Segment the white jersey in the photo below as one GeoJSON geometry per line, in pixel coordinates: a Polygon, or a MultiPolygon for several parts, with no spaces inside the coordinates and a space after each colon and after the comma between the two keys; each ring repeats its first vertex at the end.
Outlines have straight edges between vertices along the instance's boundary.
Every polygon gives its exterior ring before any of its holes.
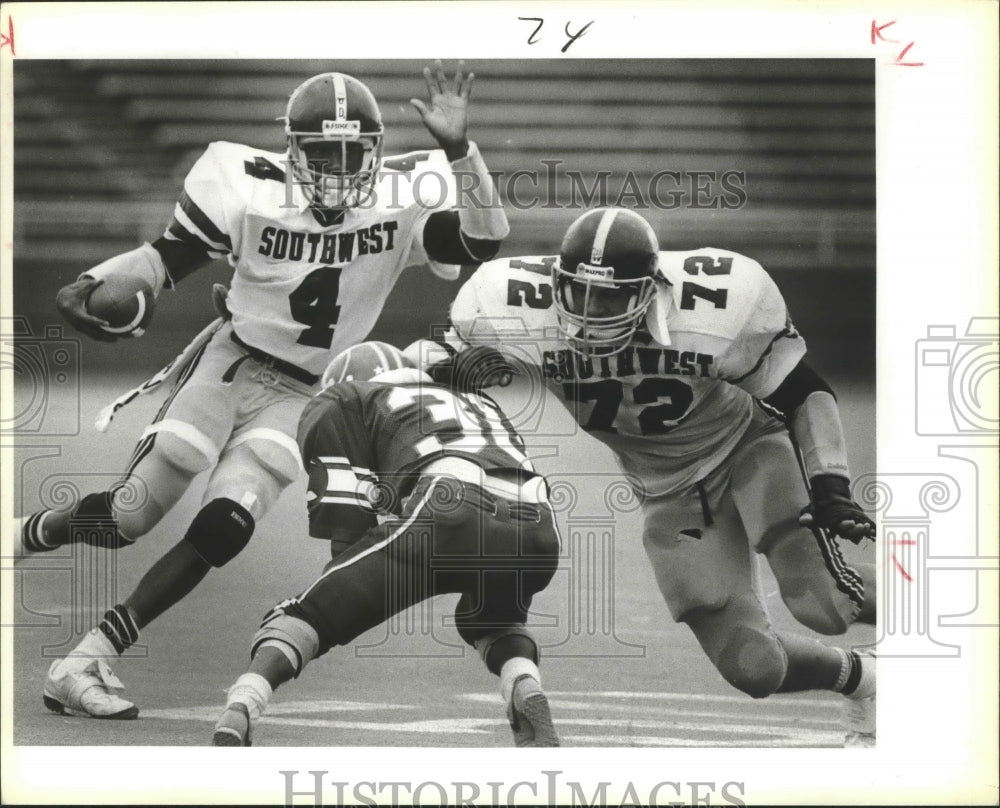
{"type": "Polygon", "coordinates": [[[705,247],[694,251],[664,251],[659,254],[660,272],[667,283],[660,283],[644,324],[624,351],[607,358],[585,359],[572,352],[561,338],[552,301],[551,267],[555,256],[500,259],[484,264],[464,285],[452,305],[450,340],[458,350],[467,345],[492,345],[516,362],[536,368],[546,386],[586,430],[613,450],[622,468],[650,496],[671,493],[699,481],[719,465],[734,448],[750,422],[754,399],[770,395],[806,353],[805,343],[793,327],[778,288],[757,262],[733,252],[705,247]]]}
{"type": "Polygon", "coordinates": [[[333,355],[363,340],[374,325],[401,271],[409,265],[431,263],[421,247],[424,222],[436,210],[448,210],[455,202],[454,178],[443,151],[437,150],[384,159],[376,191],[369,203],[350,209],[334,225],[310,208],[301,188],[286,175],[287,156],[228,142],[212,142],[189,172],[165,238],[204,245],[212,257],[226,257],[235,269],[227,302],[237,336],[246,343],[319,376],[333,355]]]}

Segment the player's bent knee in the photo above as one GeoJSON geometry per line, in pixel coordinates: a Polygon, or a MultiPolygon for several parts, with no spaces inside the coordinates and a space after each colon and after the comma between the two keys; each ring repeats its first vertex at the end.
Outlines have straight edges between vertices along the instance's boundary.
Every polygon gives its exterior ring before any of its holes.
{"type": "Polygon", "coordinates": [[[775,692],[784,681],[787,671],[787,654],[776,636],[771,632],[745,626],[737,626],[731,632],[714,661],[718,670],[730,684],[755,699],[767,697],[775,692]]]}
{"type": "Polygon", "coordinates": [[[302,468],[301,456],[294,441],[283,433],[269,429],[256,429],[249,432],[237,445],[242,444],[259,466],[275,479],[281,488],[285,488],[296,480],[302,468]]]}
{"type": "Polygon", "coordinates": [[[210,467],[215,461],[217,452],[211,442],[203,433],[186,424],[179,424],[176,430],[170,427],[170,423],[160,423],[150,452],[153,457],[168,465],[185,478],[192,478],[210,467]],[[180,426],[189,427],[181,430],[180,426]]]}
{"type": "Polygon", "coordinates": [[[797,597],[782,598],[789,610],[799,623],[822,635],[833,636],[844,634],[855,620],[860,607],[845,598],[840,606],[826,598],[814,596],[808,592],[797,597]]]}
{"type": "Polygon", "coordinates": [[[263,646],[274,646],[285,655],[293,666],[296,678],[307,663],[318,656],[320,645],[318,633],[310,624],[298,618],[287,615],[280,611],[271,611],[252,640],[251,651],[252,659],[263,646]]]}
{"type": "Polygon", "coordinates": [[[201,509],[187,530],[184,540],[190,543],[201,558],[214,567],[221,567],[233,559],[244,549],[251,539],[255,525],[254,519],[248,510],[235,501],[225,498],[218,498],[211,501],[201,509]]]}

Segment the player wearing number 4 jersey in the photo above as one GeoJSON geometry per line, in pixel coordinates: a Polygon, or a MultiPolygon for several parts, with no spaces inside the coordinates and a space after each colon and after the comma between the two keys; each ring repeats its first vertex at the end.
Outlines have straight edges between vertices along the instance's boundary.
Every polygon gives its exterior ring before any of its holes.
{"type": "Polygon", "coordinates": [[[764,555],[776,577],[783,600],[798,621],[822,635],[842,635],[853,622],[875,623],[874,564],[848,566],[837,542],[874,537],[874,524],[851,499],[844,437],[833,392],[805,361],[805,342],[793,326],[777,287],[756,261],[726,250],[660,251],[655,234],[641,216],[620,208],[587,212],[568,229],[559,256],[501,259],[484,264],[462,288],[451,307],[452,328],[442,342],[410,346],[439,379],[458,373],[488,375],[493,366],[480,346],[497,347],[512,367],[528,366],[587,432],[610,447],[643,503],[645,548],[673,619],[687,623],[724,679],[756,699],[778,692],[828,688],[849,695],[849,743],[871,743],[874,730],[874,658],[773,628],[757,582],[756,555],[764,555]]]}
{"type": "Polygon", "coordinates": [[[519,439],[495,403],[483,394],[450,392],[411,367],[399,350],[383,343],[363,343],[336,357],[324,377],[324,390],[305,407],[297,439],[310,472],[309,511],[311,536],[331,540],[334,557],[319,578],[301,594],[278,605],[266,615],[252,645],[250,669],[229,689],[227,705],[214,731],[213,745],[250,746],[252,727],[266,707],[273,688],[297,676],[308,663],[334,646],[344,645],[408,607],[437,594],[461,593],[454,620],[461,637],[479,652],[488,669],[499,677],[517,747],[559,745],[539,682],[537,646],[524,625],[532,597],[550,582],[558,561],[559,541],[543,478],[536,475],[519,439]],[[387,518],[377,525],[376,510],[387,518]]]}
{"type": "MultiPolygon", "coordinates": [[[[68,657],[52,664],[45,686],[44,703],[56,712],[102,718],[134,718],[137,708],[108,689],[120,685],[106,664],[136,641],[141,628],[186,595],[214,567],[225,565],[248,545],[256,525],[302,469],[295,433],[298,418],[332,355],[362,340],[375,322],[395,281],[406,266],[429,263],[439,275],[455,278],[459,265],[492,258],[509,229],[481,155],[467,139],[467,101],[473,77],[459,68],[452,82],[438,64],[436,71],[424,70],[430,101],[412,100],[441,149],[384,160],[382,115],[366,85],[343,73],[325,73],[306,80],[290,95],[285,122],[287,152],[281,155],[231,143],[212,143],[190,171],[166,232],[157,241],[105,262],[59,292],[58,307],[77,328],[101,340],[109,337],[84,307],[89,293],[106,277],[120,273],[140,276],[157,295],[215,258],[226,258],[234,271],[224,319],[205,331],[173,368],[175,385],[154,423],[145,430],[123,479],[109,491],[90,494],[69,511],[41,511],[21,521],[23,553],[46,551],[68,542],[85,541],[114,549],[131,544],[154,527],[199,473],[210,470],[203,505],[180,542],[154,565],[125,602],[114,607],[68,657]],[[465,197],[457,199],[456,172],[462,172],[465,197]],[[84,521],[89,530],[73,530],[84,521]]],[[[134,392],[149,390],[163,379],[156,378],[134,392]]]]}

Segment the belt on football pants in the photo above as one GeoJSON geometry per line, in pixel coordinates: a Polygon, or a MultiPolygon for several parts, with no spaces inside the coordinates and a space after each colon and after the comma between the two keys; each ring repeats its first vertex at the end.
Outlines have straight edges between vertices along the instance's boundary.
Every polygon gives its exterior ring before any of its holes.
{"type": "Polygon", "coordinates": [[[271,367],[297,381],[312,386],[319,381],[320,377],[297,366],[250,345],[241,340],[233,330],[230,335],[232,341],[256,361],[266,366],[271,367]]]}
{"type": "Polygon", "coordinates": [[[413,490],[426,489],[436,475],[461,483],[463,501],[499,518],[523,521],[540,522],[544,506],[548,503],[545,479],[536,475],[521,484],[491,475],[476,464],[463,458],[445,457],[436,459],[420,470],[421,478],[413,490]]]}

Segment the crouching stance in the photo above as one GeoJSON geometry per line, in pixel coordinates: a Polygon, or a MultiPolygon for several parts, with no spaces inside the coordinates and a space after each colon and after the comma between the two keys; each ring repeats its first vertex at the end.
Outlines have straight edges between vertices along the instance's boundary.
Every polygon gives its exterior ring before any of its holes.
{"type": "Polygon", "coordinates": [[[308,472],[310,535],[330,539],[333,557],[320,577],[300,595],[280,603],[267,614],[252,642],[250,667],[229,690],[227,705],[214,731],[213,746],[250,745],[253,725],[265,710],[273,689],[298,675],[309,662],[335,646],[346,645],[371,628],[415,604],[438,594],[461,593],[455,614],[459,635],[478,651],[489,671],[498,676],[516,746],[557,746],[558,741],[540,684],[538,647],[524,625],[533,595],[549,584],[557,564],[560,541],[544,483],[523,452],[523,443],[494,402],[481,394],[452,392],[412,368],[399,350],[383,343],[363,343],[336,356],[324,375],[322,391],[305,408],[297,437],[308,472]],[[378,525],[377,512],[388,517],[378,525]]]}

